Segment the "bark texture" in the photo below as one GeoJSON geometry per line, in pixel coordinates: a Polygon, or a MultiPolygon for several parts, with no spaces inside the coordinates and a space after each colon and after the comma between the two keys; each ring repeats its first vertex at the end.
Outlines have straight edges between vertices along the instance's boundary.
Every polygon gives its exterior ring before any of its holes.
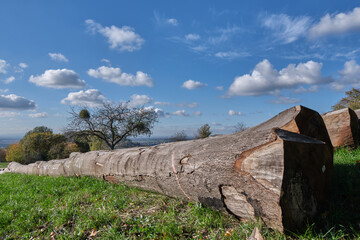
{"type": "Polygon", "coordinates": [[[358,145],[359,137],[359,120],[356,113],[350,108],[341,109],[336,111],[332,111],[324,114],[322,116],[328,131],[333,147],[351,146],[355,147],[358,145]]]}
{"type": "Polygon", "coordinates": [[[270,227],[283,231],[285,229],[296,231],[300,229],[317,214],[326,201],[329,190],[333,163],[331,143],[321,116],[316,112],[301,106],[297,106],[283,112],[266,122],[253,128],[234,134],[211,137],[204,139],[163,144],[151,147],[124,149],[109,152],[103,151],[95,151],[82,154],[74,152],[68,159],[45,162],[37,162],[26,166],[16,163],[10,163],[8,167],[11,172],[31,174],[59,176],[61,175],[70,176],[84,175],[98,177],[113,182],[122,182],[130,186],[136,186],[144,189],[158,192],[166,195],[200,202],[215,209],[229,212],[240,218],[251,219],[259,218],[270,227]]]}

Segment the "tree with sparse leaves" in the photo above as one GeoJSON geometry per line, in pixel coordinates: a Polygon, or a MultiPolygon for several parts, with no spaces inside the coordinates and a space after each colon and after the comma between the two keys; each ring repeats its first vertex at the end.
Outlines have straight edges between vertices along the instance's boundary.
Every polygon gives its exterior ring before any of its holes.
{"type": "Polygon", "coordinates": [[[249,128],[245,125],[246,124],[242,122],[238,122],[234,127],[235,128],[235,132],[241,132],[249,128]]]}
{"type": "Polygon", "coordinates": [[[184,130],[180,131],[179,131],[175,133],[175,134],[171,136],[170,141],[174,142],[181,141],[185,141],[187,138],[187,136],[184,130]]]}
{"type": "Polygon", "coordinates": [[[334,110],[337,110],[349,107],[350,108],[354,110],[359,109],[360,109],[360,90],[355,88],[353,88],[349,91],[345,92],[345,93],[347,96],[341,99],[336,105],[332,106],[333,111],[334,110]]]}
{"type": "Polygon", "coordinates": [[[112,151],[120,142],[124,141],[131,136],[135,137],[139,135],[151,135],[151,130],[156,122],[158,115],[153,109],[137,108],[131,108],[128,103],[103,103],[102,106],[91,110],[89,109],[83,109],[79,112],[76,112],[73,108],[71,114],[71,119],[67,131],[78,135],[95,137],[104,142],[112,151]]]}
{"type": "Polygon", "coordinates": [[[197,131],[197,135],[195,137],[198,139],[206,138],[210,136],[212,132],[211,133],[209,124],[204,124],[204,125],[200,127],[197,131]]]}

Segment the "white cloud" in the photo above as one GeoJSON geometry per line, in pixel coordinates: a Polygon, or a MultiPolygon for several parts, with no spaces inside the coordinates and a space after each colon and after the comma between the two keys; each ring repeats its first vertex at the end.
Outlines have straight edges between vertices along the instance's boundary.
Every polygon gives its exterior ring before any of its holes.
{"type": "Polygon", "coordinates": [[[152,98],[151,98],[146,95],[140,95],[134,94],[130,97],[129,106],[133,108],[139,107],[151,102],[152,100],[152,98]]]}
{"type": "Polygon", "coordinates": [[[6,60],[0,59],[0,73],[5,74],[7,73],[7,69],[10,65],[6,63],[8,62],[4,61],[6,60]]]}
{"type": "Polygon", "coordinates": [[[187,114],[185,110],[178,110],[172,113],[172,115],[178,116],[189,117],[189,116],[188,112],[187,114]]]}
{"type": "Polygon", "coordinates": [[[24,97],[18,96],[14,94],[9,94],[11,95],[0,95],[0,109],[7,109],[26,110],[32,110],[36,108],[36,105],[34,101],[32,100],[25,99],[24,97]]]}
{"type": "Polygon", "coordinates": [[[199,38],[201,37],[197,34],[188,34],[186,35],[185,36],[185,40],[189,41],[193,41],[201,39],[199,38]]]}
{"type": "Polygon", "coordinates": [[[112,82],[120,85],[127,86],[146,86],[150,87],[154,86],[154,82],[153,81],[149,75],[141,71],[138,71],[135,75],[122,72],[120,68],[116,68],[110,67],[102,66],[97,69],[89,69],[87,74],[95,78],[100,78],[109,82],[112,82]]]}
{"type": "Polygon", "coordinates": [[[216,35],[208,38],[208,43],[212,45],[217,45],[217,44],[225,42],[232,38],[232,36],[233,36],[242,30],[241,28],[235,25],[231,26],[229,26],[225,28],[218,28],[216,31],[216,35]]]}
{"type": "Polygon", "coordinates": [[[99,90],[95,89],[89,89],[85,91],[82,90],[78,92],[73,92],[69,93],[67,97],[61,100],[61,103],[64,104],[82,106],[93,107],[97,107],[102,105],[106,98],[104,96],[99,90]]]}
{"type": "Polygon", "coordinates": [[[176,26],[178,26],[179,23],[178,23],[177,19],[171,18],[169,19],[167,19],[166,22],[171,25],[176,26]]]}
{"type": "Polygon", "coordinates": [[[351,85],[354,87],[359,87],[360,85],[360,65],[357,64],[355,60],[352,60],[345,62],[343,70],[339,71],[339,73],[341,77],[337,81],[332,83],[331,87],[336,90],[343,90],[346,86],[347,85],[351,85]]]}
{"type": "Polygon", "coordinates": [[[202,112],[200,111],[197,111],[193,112],[193,115],[196,116],[201,116],[202,114],[202,112]]]}
{"type": "Polygon", "coordinates": [[[327,14],[321,18],[319,23],[313,25],[309,31],[309,35],[311,38],[315,38],[330,35],[336,35],[348,32],[355,31],[360,31],[360,7],[356,7],[351,12],[345,13],[331,14],[333,15],[327,14]]]}
{"type": "Polygon", "coordinates": [[[9,91],[9,89],[0,89],[0,93],[5,93],[9,91]]]}
{"type": "Polygon", "coordinates": [[[285,44],[290,43],[295,41],[301,37],[305,36],[309,28],[312,20],[308,17],[304,16],[292,18],[285,14],[274,14],[264,18],[263,21],[263,25],[268,28],[272,30],[274,35],[277,40],[285,44]]]}
{"type": "Polygon", "coordinates": [[[0,118],[11,118],[16,117],[21,115],[21,114],[17,112],[1,111],[0,112],[0,118]]]}
{"type": "Polygon", "coordinates": [[[76,89],[83,88],[86,84],[84,80],[79,79],[79,76],[75,71],[66,69],[58,69],[56,70],[46,70],[42,75],[36,76],[31,75],[29,79],[29,81],[37,85],[37,86],[41,86],[50,88],[61,89],[67,88],[76,89]]]}
{"type": "Polygon", "coordinates": [[[251,56],[250,54],[245,52],[241,53],[233,51],[229,51],[227,52],[217,52],[215,55],[216,57],[224,59],[231,59],[229,60],[241,57],[244,57],[251,56]]]}
{"type": "Polygon", "coordinates": [[[182,87],[187,89],[190,90],[198,89],[203,87],[207,86],[207,84],[199,82],[200,81],[189,80],[187,81],[185,81],[182,85],[182,87]]]}
{"type": "Polygon", "coordinates": [[[151,106],[143,108],[146,110],[154,110],[154,111],[158,116],[159,117],[169,117],[169,113],[165,113],[163,109],[157,108],[152,107],[154,106],[151,106]]]}
{"type": "Polygon", "coordinates": [[[168,102],[163,102],[157,101],[153,103],[156,105],[163,106],[167,106],[171,104],[168,102]]]}
{"type": "Polygon", "coordinates": [[[48,116],[49,115],[45,112],[40,112],[42,113],[37,113],[29,114],[29,117],[34,118],[47,118],[48,116]]]}
{"type": "Polygon", "coordinates": [[[113,25],[109,27],[104,27],[100,24],[93,20],[89,19],[85,21],[85,22],[89,31],[93,33],[97,32],[106,37],[110,45],[110,49],[116,49],[120,51],[127,51],[131,52],[137,50],[139,50],[145,41],[141,38],[139,34],[135,33],[134,28],[127,26],[118,27],[113,25]]]}
{"type": "Polygon", "coordinates": [[[195,108],[199,106],[200,105],[196,102],[191,102],[193,103],[186,103],[176,104],[177,107],[184,108],[195,108]]]}
{"type": "Polygon", "coordinates": [[[104,58],[100,60],[102,61],[101,62],[111,63],[110,62],[110,60],[104,58]]]}
{"type": "Polygon", "coordinates": [[[28,65],[25,63],[19,63],[19,67],[23,69],[28,68],[28,65]]]}
{"type": "Polygon", "coordinates": [[[62,62],[68,62],[68,60],[63,54],[59,53],[48,53],[48,54],[52,60],[62,62]]]}
{"type": "Polygon", "coordinates": [[[312,86],[308,87],[310,88],[305,88],[302,86],[301,86],[293,91],[296,93],[300,93],[313,92],[317,92],[318,90],[318,86],[314,85],[312,86]]]}
{"type": "Polygon", "coordinates": [[[299,63],[298,65],[290,64],[278,72],[269,61],[266,59],[257,64],[252,72],[235,78],[228,91],[227,95],[232,96],[236,95],[241,96],[262,95],[279,93],[278,92],[283,89],[291,89],[303,84],[309,85],[314,84],[323,84],[331,81],[333,79],[327,78],[322,78],[321,73],[322,63],[318,63],[313,61],[309,61],[305,63],[299,63]]]}
{"type": "Polygon", "coordinates": [[[192,50],[196,52],[204,52],[208,50],[208,48],[206,46],[200,45],[199,46],[191,47],[191,51],[192,50]]]}
{"type": "Polygon", "coordinates": [[[224,89],[224,87],[222,86],[218,86],[217,85],[216,90],[221,91],[225,90],[224,89]]]}
{"type": "Polygon", "coordinates": [[[292,104],[300,102],[301,100],[299,99],[287,97],[278,97],[277,99],[271,100],[271,103],[276,104],[292,104]]]}
{"type": "Polygon", "coordinates": [[[178,20],[174,18],[167,18],[163,16],[162,16],[156,11],[154,11],[154,17],[155,23],[159,26],[169,26],[167,25],[174,26],[178,26],[179,24],[178,20]]]}
{"type": "Polygon", "coordinates": [[[6,84],[8,84],[14,81],[15,81],[15,77],[13,76],[11,76],[7,78],[4,80],[5,85],[6,84]]]}
{"type": "Polygon", "coordinates": [[[240,112],[237,112],[233,110],[229,110],[228,113],[229,116],[241,116],[244,115],[240,112]]]}
{"type": "Polygon", "coordinates": [[[212,125],[215,126],[222,126],[222,124],[221,123],[213,122],[212,121],[212,125]]]}

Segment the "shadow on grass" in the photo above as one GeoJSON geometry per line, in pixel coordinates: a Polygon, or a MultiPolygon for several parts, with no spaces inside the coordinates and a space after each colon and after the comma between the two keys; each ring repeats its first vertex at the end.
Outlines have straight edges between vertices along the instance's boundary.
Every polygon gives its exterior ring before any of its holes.
{"type": "Polygon", "coordinates": [[[315,231],[323,233],[331,231],[343,231],[348,236],[359,236],[360,230],[360,155],[353,155],[351,162],[334,163],[334,167],[331,194],[329,200],[329,210],[323,214],[317,222],[315,231]]]}

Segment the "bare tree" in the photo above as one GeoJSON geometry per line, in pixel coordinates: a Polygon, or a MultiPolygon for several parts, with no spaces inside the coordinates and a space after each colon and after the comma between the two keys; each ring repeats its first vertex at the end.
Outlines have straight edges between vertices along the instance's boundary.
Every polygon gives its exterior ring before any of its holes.
{"type": "Polygon", "coordinates": [[[172,136],[171,135],[170,141],[174,142],[179,141],[185,141],[187,138],[187,136],[184,130],[177,132],[172,136]]]}
{"type": "Polygon", "coordinates": [[[241,132],[249,128],[242,122],[238,122],[234,127],[235,128],[235,132],[241,132]]]}
{"type": "Polygon", "coordinates": [[[151,135],[151,130],[157,120],[158,115],[154,110],[142,108],[130,108],[128,103],[121,103],[117,104],[113,103],[104,103],[101,107],[92,110],[86,109],[81,110],[79,113],[72,108],[70,122],[67,131],[71,132],[78,135],[89,136],[94,136],[102,140],[113,150],[117,144],[131,136],[135,137],[139,135],[151,135]]]}

